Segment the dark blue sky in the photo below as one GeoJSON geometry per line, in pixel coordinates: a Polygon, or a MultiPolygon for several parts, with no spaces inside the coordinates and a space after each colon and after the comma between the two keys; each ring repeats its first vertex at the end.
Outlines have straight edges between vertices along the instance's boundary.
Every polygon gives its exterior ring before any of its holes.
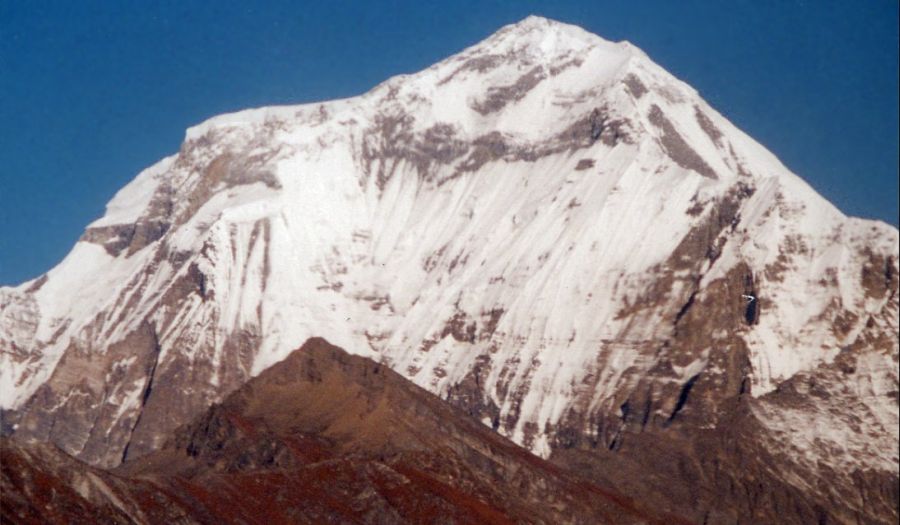
{"type": "Polygon", "coordinates": [[[580,25],[610,40],[629,39],[672,73],[694,86],[713,106],[772,151],[846,213],[898,223],[898,1],[868,0],[863,2],[799,1],[678,2],[572,1],[466,1],[168,2],[4,2],[0,3],[0,241],[0,283],[13,284],[43,273],[63,257],[88,223],[102,214],[106,201],[142,169],[178,149],[185,128],[216,114],[261,105],[308,102],[360,94],[391,75],[417,71],[486,37],[501,26],[533,13],[580,25]]]}

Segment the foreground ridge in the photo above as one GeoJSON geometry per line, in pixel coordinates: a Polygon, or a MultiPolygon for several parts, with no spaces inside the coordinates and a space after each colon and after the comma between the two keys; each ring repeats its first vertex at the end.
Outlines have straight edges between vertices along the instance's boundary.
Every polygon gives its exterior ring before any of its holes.
{"type": "Polygon", "coordinates": [[[382,365],[347,353],[321,339],[311,339],[281,362],[267,370],[176,433],[162,449],[110,472],[92,468],[49,446],[30,446],[4,440],[0,444],[4,462],[2,519],[14,523],[67,523],[88,518],[125,523],[363,523],[675,523],[677,517],[652,517],[629,498],[567,474],[504,439],[382,365]]]}

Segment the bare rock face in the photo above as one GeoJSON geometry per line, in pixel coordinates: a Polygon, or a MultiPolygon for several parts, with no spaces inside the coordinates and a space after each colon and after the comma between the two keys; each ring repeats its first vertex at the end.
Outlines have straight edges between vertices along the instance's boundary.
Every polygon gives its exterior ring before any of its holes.
{"type": "Polygon", "coordinates": [[[897,518],[898,428],[898,231],[884,224],[846,217],[705,103],[694,90],[671,76],[628,43],[610,43],[576,28],[532,16],[417,74],[392,78],[361,97],[319,104],[253,110],[217,117],[189,130],[181,150],[143,172],[114,198],[61,264],[39,279],[0,291],[0,429],[24,441],[48,441],[93,465],[111,467],[159,449],[169,434],[286,356],[311,336],[325,336],[350,352],[377,360],[536,454],[618,483],[601,465],[606,460],[630,473],[620,486],[656,492],[657,504],[699,521],[812,520],[890,522],[897,518]]]}
{"type": "MultiPolygon", "coordinates": [[[[832,362],[796,375],[762,396],[751,396],[748,374],[751,369],[746,346],[738,339],[719,338],[722,354],[708,356],[715,369],[694,375],[678,391],[641,383],[623,403],[620,421],[603,415],[571,412],[554,431],[556,436],[552,461],[627,492],[644,494],[660,508],[702,523],[891,523],[897,516],[900,489],[895,472],[870,467],[881,462],[889,465],[897,459],[889,441],[896,418],[890,414],[897,402],[896,353],[891,332],[877,326],[896,318],[896,299],[892,300],[832,362]],[[827,455],[844,453],[849,448],[855,458],[848,464],[835,466],[827,455]]],[[[740,287],[744,279],[736,274],[731,281],[709,289],[704,300],[696,300],[678,321],[669,349],[682,353],[681,345],[697,344],[690,334],[709,334],[721,325],[738,325],[741,319],[750,324],[736,304],[730,309],[715,292],[722,286],[740,287]]]]}
{"type": "Polygon", "coordinates": [[[312,339],[289,357],[258,376],[176,433],[161,450],[127,463],[114,472],[92,468],[48,446],[28,446],[6,441],[0,442],[4,466],[0,511],[5,523],[71,523],[75,520],[94,520],[115,523],[459,523],[680,523],[679,517],[644,509],[643,504],[579,477],[570,475],[535,457],[378,363],[348,354],[320,339],[312,339]]]}

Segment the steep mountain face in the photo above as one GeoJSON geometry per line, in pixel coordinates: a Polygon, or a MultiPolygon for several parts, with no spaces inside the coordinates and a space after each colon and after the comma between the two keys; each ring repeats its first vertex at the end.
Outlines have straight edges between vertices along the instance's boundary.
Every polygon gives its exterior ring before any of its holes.
{"type": "Polygon", "coordinates": [[[2,519],[14,523],[71,523],[80,519],[119,523],[468,523],[491,524],[534,523],[679,523],[678,517],[650,514],[628,498],[570,475],[535,457],[379,363],[348,354],[320,339],[312,339],[283,361],[271,367],[176,433],[161,450],[109,472],[87,466],[46,445],[36,447],[9,442],[3,444],[2,519]]]}
{"type": "Polygon", "coordinates": [[[898,507],[898,231],[888,225],[846,217],[681,83],[630,44],[609,42],[573,27],[533,16],[419,73],[391,79],[361,97],[319,104],[251,110],[215,118],[189,130],[181,150],[150,168],[119,192],[62,263],[40,279],[0,290],[0,397],[6,430],[21,439],[49,441],[90,464],[109,467],[156,450],[170,432],[285,356],[310,336],[323,336],[354,353],[381,362],[539,455],[611,483],[635,483],[659,496],[662,508],[702,521],[796,520],[895,521],[898,507]],[[645,475],[616,481],[610,466],[645,475]]]}

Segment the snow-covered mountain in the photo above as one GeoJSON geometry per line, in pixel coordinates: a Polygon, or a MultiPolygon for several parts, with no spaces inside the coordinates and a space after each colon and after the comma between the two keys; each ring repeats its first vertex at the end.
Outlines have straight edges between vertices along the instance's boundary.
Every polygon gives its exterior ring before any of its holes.
{"type": "Polygon", "coordinates": [[[385,364],[543,457],[557,457],[565,450],[626,451],[646,436],[694,436],[727,428],[753,429],[740,438],[769,451],[777,468],[764,473],[805,494],[819,492],[837,509],[834,515],[879,519],[896,512],[898,457],[898,231],[886,224],[847,217],[704,102],[696,91],[663,70],[633,45],[606,41],[573,26],[532,16],[419,73],[392,78],[360,97],[317,104],[257,109],[219,116],[188,130],[180,151],[144,171],[118,193],[65,259],[46,275],[17,287],[0,289],[0,401],[7,430],[22,438],[49,441],[93,464],[109,467],[157,449],[166,435],[316,335],[385,364]]]}

